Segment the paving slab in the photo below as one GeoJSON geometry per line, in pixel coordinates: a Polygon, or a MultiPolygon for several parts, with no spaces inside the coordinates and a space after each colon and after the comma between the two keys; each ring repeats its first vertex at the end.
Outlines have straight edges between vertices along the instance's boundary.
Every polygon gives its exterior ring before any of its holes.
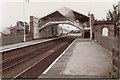
{"type": "Polygon", "coordinates": [[[47,72],[39,76],[38,78],[108,78],[109,74],[109,72],[112,68],[112,64],[111,63],[112,61],[111,52],[110,52],[94,41],[88,40],[90,39],[85,39],[77,38],[74,42],[70,47],[56,62],[47,72]]]}

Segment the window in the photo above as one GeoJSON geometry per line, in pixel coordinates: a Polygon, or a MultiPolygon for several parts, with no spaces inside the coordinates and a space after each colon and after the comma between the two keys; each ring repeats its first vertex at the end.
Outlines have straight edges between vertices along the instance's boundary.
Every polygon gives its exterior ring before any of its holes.
{"type": "Polygon", "coordinates": [[[102,36],[108,36],[108,28],[104,27],[102,30],[102,36]]]}

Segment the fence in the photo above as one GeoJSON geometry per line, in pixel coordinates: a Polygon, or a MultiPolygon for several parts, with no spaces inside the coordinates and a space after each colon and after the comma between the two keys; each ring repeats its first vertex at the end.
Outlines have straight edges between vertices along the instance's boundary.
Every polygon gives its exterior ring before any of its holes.
{"type": "Polygon", "coordinates": [[[120,60],[119,59],[120,55],[119,54],[120,51],[119,46],[120,45],[119,40],[120,39],[116,38],[109,37],[100,36],[95,40],[105,48],[111,51],[112,51],[112,65],[113,67],[111,71],[110,72],[110,77],[113,78],[118,79],[120,75],[120,70],[119,67],[120,69],[119,62],[120,60]]]}
{"type": "Polygon", "coordinates": [[[111,51],[112,51],[113,48],[118,48],[118,38],[110,37],[106,36],[108,37],[102,36],[100,36],[95,40],[105,48],[111,51]]]}
{"type": "Polygon", "coordinates": [[[119,59],[119,50],[114,48],[113,47],[112,54],[112,61],[113,69],[114,70],[110,71],[110,76],[111,78],[115,78],[118,79],[120,75],[120,71],[119,67],[120,69],[119,64],[120,60],[119,59]]]}

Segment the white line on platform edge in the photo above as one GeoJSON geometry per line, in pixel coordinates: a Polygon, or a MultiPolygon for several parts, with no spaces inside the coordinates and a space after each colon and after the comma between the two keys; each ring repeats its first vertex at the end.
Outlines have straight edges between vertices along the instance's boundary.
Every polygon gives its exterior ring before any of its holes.
{"type": "MultiPolygon", "coordinates": [[[[45,42],[50,41],[61,38],[63,37],[58,37],[59,38],[55,38],[46,40],[40,40],[42,41],[37,40],[37,42],[33,41],[28,42],[24,42],[18,43],[18,46],[16,42],[16,44],[11,44],[15,46],[8,48],[6,48],[4,50],[4,46],[0,46],[1,50],[0,48],[0,52],[8,51],[11,50],[24,47],[34,45],[45,42]]],[[[5,46],[9,46],[11,45],[7,45],[5,46]]],[[[62,36],[64,37],[66,36],[62,36]]]]}
{"type": "Polygon", "coordinates": [[[46,74],[57,61],[65,52],[69,49],[76,40],[77,38],[67,47],[66,51],[65,49],[64,51],[52,64],[41,74],[46,74]]]}

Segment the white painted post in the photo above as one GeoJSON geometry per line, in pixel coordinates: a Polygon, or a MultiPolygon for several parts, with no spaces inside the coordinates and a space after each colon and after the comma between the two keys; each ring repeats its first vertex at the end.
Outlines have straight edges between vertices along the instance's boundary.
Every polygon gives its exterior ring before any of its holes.
{"type": "Polygon", "coordinates": [[[24,7],[23,5],[24,11],[23,10],[24,17],[24,43],[26,41],[26,37],[25,24],[25,4],[26,3],[30,2],[30,0],[25,0],[25,2],[24,4],[24,1],[23,3],[24,7]]]}
{"type": "Polygon", "coordinates": [[[90,40],[92,40],[92,29],[91,18],[91,13],[89,17],[90,27],[90,40]]]}
{"type": "Polygon", "coordinates": [[[24,43],[26,41],[26,37],[25,28],[25,3],[23,1],[23,10],[24,20],[23,25],[24,23],[24,43]]]}

